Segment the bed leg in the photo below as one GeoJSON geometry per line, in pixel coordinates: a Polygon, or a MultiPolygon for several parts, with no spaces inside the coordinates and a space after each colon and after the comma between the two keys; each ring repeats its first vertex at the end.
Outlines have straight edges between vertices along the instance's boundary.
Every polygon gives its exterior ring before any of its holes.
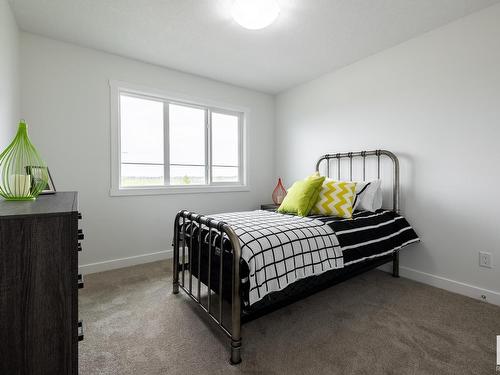
{"type": "Polygon", "coordinates": [[[179,285],[178,281],[177,284],[174,280],[173,287],[173,294],[178,294],[179,292],[179,285]]]}
{"type": "Polygon", "coordinates": [[[172,291],[174,295],[179,293],[179,274],[178,270],[179,262],[179,232],[180,228],[179,221],[181,213],[178,213],[175,218],[174,227],[173,251],[173,287],[172,291]]]}
{"type": "Polygon", "coordinates": [[[172,291],[174,295],[179,293],[179,274],[178,269],[179,251],[177,246],[174,246],[173,263],[173,287],[172,291]]]}
{"type": "Polygon", "coordinates": [[[238,365],[241,361],[241,348],[242,344],[241,335],[241,314],[240,277],[240,271],[241,249],[239,239],[233,229],[228,226],[224,226],[224,230],[230,240],[233,253],[232,262],[232,300],[231,311],[232,309],[231,318],[231,354],[230,361],[231,365],[238,365]]]}
{"type": "Polygon", "coordinates": [[[397,278],[398,276],[399,278],[399,251],[395,251],[393,254],[393,269],[392,276],[397,278]]]}
{"type": "Polygon", "coordinates": [[[242,345],[241,340],[242,339],[238,340],[231,339],[231,351],[230,364],[232,365],[236,365],[240,363],[241,363],[241,347],[242,345]]]}

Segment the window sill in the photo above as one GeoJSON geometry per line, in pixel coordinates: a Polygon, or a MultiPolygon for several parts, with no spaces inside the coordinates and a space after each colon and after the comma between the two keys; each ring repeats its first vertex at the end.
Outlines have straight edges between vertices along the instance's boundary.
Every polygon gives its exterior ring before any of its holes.
{"type": "Polygon", "coordinates": [[[110,196],[132,196],[159,195],[182,194],[218,193],[233,192],[246,192],[250,191],[250,187],[246,185],[227,185],[215,186],[177,186],[173,187],[169,186],[161,187],[148,187],[126,188],[110,188],[110,196]]]}

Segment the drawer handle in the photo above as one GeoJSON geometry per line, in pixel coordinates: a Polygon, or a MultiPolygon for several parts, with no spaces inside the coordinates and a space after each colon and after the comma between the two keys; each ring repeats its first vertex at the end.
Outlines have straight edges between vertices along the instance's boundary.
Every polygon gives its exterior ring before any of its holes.
{"type": "Polygon", "coordinates": [[[78,274],[78,289],[80,289],[84,288],[83,274],[82,276],[82,274],[78,274]]]}
{"type": "Polygon", "coordinates": [[[84,321],[80,320],[78,322],[78,341],[82,341],[84,338],[84,333],[83,322],[84,321]]]}
{"type": "Polygon", "coordinates": [[[84,238],[83,230],[82,229],[78,229],[78,240],[83,240],[84,238]]]}
{"type": "Polygon", "coordinates": [[[82,247],[81,243],[78,243],[78,251],[81,252],[82,251],[82,247]]]}
{"type": "Polygon", "coordinates": [[[78,219],[81,220],[82,220],[82,213],[78,212],[78,219]]]}

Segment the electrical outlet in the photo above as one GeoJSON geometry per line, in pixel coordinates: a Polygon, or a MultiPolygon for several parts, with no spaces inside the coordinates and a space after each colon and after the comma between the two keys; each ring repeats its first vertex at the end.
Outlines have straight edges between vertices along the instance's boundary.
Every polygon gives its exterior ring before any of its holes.
{"type": "Polygon", "coordinates": [[[479,266],[481,267],[492,268],[492,257],[491,253],[479,251],[479,266]]]}

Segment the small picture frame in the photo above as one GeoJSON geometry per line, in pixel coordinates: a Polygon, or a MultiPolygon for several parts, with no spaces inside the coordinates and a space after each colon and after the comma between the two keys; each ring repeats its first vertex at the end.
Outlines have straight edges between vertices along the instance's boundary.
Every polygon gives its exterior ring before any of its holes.
{"type": "Polygon", "coordinates": [[[44,168],[47,170],[48,178],[47,184],[44,188],[40,193],[40,195],[49,194],[54,194],[56,193],[56,189],[50,173],[50,171],[48,167],[33,166],[27,166],[26,169],[28,175],[32,176],[32,186],[34,186],[35,185],[37,180],[41,174],[40,170],[44,168]]]}
{"type": "Polygon", "coordinates": [[[49,169],[47,168],[48,175],[49,177],[46,187],[42,191],[40,194],[54,194],[56,193],[56,189],[49,169]]]}

